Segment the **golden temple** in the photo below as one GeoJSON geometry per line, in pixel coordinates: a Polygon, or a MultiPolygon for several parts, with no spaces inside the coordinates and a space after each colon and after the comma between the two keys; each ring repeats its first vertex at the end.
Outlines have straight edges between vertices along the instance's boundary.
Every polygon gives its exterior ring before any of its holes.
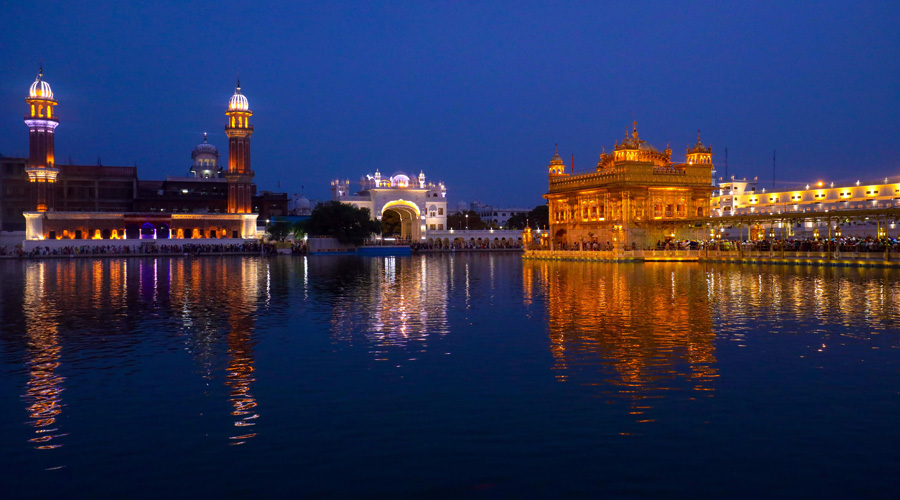
{"type": "Polygon", "coordinates": [[[604,147],[595,170],[585,173],[566,173],[564,164],[557,150],[549,166],[549,191],[543,196],[548,200],[550,229],[547,238],[551,249],[580,247],[595,243],[616,248],[644,248],[657,242],[673,238],[680,221],[709,216],[710,196],[713,190],[713,168],[711,147],[702,143],[699,134],[696,144],[686,150],[686,162],[672,163],[672,150],[668,146],[662,152],[640,138],[634,121],[632,131],[607,154],[604,147]]]}

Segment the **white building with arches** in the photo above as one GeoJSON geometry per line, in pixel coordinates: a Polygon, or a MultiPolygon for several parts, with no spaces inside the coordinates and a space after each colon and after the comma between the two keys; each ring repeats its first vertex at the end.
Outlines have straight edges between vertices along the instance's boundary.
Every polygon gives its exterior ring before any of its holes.
{"type": "Polygon", "coordinates": [[[397,172],[389,177],[383,177],[377,169],[374,174],[367,174],[359,179],[360,189],[354,193],[351,189],[349,180],[335,180],[331,182],[332,199],[360,208],[368,208],[373,219],[380,221],[386,212],[394,211],[401,217],[401,237],[413,241],[420,241],[426,238],[429,231],[443,231],[447,229],[447,210],[446,187],[442,182],[427,184],[424,172],[411,178],[403,172],[397,172]]]}

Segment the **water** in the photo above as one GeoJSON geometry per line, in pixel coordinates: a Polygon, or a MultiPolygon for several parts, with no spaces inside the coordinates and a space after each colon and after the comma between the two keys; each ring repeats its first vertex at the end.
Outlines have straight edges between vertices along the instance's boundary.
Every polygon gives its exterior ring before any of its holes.
{"type": "Polygon", "coordinates": [[[900,349],[900,271],[888,269],[819,268],[687,264],[620,264],[526,261],[515,255],[462,254],[400,257],[70,259],[0,263],[0,480],[4,498],[323,497],[521,498],[525,497],[706,498],[894,498],[900,485],[900,349]]]}

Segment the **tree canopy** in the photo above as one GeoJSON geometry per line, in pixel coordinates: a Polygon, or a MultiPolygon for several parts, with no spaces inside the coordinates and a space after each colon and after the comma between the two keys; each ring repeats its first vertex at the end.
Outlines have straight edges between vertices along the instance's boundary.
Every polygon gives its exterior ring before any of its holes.
{"type": "Polygon", "coordinates": [[[530,228],[547,228],[549,224],[549,210],[547,205],[538,205],[526,214],[517,214],[511,217],[508,222],[508,227],[511,229],[524,229],[527,223],[530,228]]]}
{"type": "Polygon", "coordinates": [[[328,236],[333,237],[343,244],[349,244],[360,245],[373,234],[380,234],[382,229],[378,221],[371,220],[369,210],[357,208],[337,201],[331,201],[330,203],[322,204],[315,207],[306,223],[304,228],[310,236],[328,236]]]}
{"type": "Polygon", "coordinates": [[[272,240],[282,242],[292,231],[292,225],[289,221],[274,219],[266,226],[266,231],[270,236],[272,240]]]}
{"type": "Polygon", "coordinates": [[[489,225],[482,220],[476,212],[470,210],[468,211],[463,211],[451,214],[447,216],[448,229],[464,230],[467,228],[473,230],[481,230],[488,229],[489,225]]]}

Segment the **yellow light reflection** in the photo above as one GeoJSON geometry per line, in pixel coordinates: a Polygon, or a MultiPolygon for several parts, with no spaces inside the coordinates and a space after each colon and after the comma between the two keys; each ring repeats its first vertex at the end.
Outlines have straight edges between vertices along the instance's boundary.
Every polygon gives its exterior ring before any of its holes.
{"type": "Polygon", "coordinates": [[[580,262],[525,260],[523,264],[524,283],[536,282],[547,298],[548,326],[551,353],[554,359],[553,369],[557,380],[599,387],[604,394],[614,397],[624,397],[631,401],[630,413],[639,421],[649,421],[645,414],[652,406],[651,401],[670,391],[687,386],[700,394],[713,392],[712,380],[717,377],[714,338],[708,304],[707,278],[691,276],[702,271],[699,267],[687,267],[676,264],[614,265],[580,262]]]}

